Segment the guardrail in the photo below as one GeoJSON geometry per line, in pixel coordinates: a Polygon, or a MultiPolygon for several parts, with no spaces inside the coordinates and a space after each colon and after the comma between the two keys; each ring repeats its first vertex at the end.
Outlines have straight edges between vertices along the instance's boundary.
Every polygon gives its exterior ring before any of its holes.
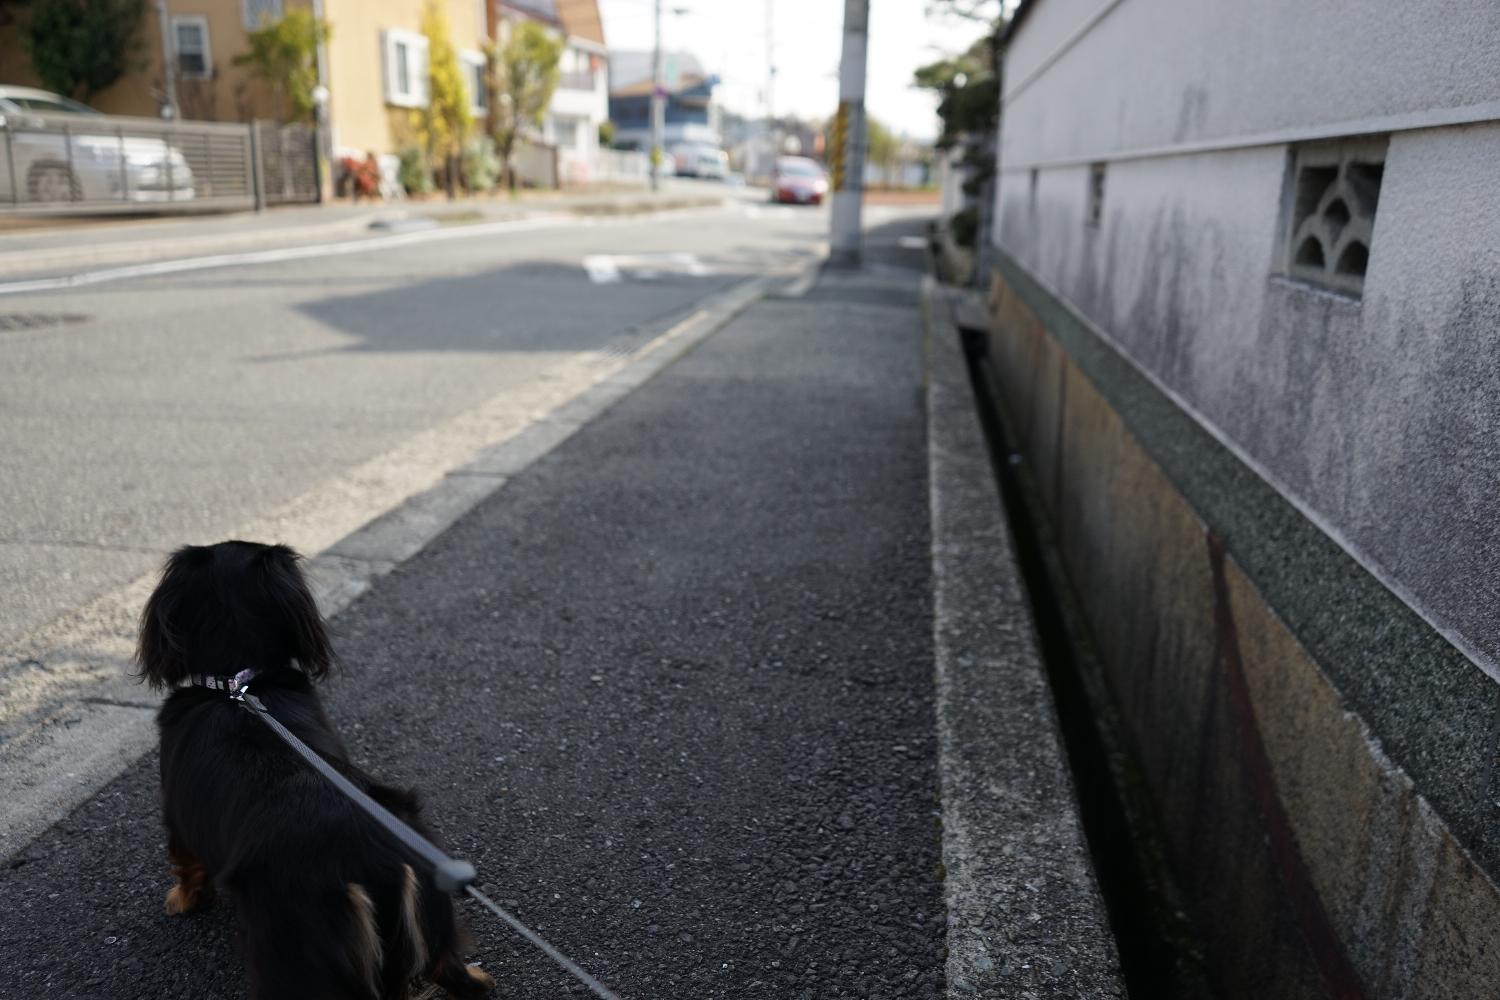
{"type": "MultiPolygon", "coordinates": [[[[261,143],[269,136],[253,125],[166,121],[118,116],[71,114],[40,115],[25,112],[0,116],[0,212],[44,213],[235,210],[263,207],[268,199],[261,143]]],[[[291,163],[284,130],[274,132],[276,150],[268,150],[274,165],[291,163]]],[[[270,200],[316,200],[316,187],[311,198],[290,196],[280,167],[270,200]]],[[[309,174],[316,186],[316,167],[295,171],[300,176],[309,174]]]]}

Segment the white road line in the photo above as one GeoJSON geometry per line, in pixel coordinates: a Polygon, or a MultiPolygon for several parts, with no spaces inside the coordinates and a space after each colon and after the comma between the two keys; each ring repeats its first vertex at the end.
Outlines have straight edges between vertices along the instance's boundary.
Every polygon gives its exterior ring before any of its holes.
{"type": "Polygon", "coordinates": [[[68,275],[0,283],[0,295],[67,289],[132,278],[149,277],[237,265],[251,265],[370,252],[402,246],[575,224],[586,221],[566,216],[541,217],[465,226],[460,228],[430,230],[320,244],[161,261],[81,272],[68,275]]]}
{"type": "Polygon", "coordinates": [[[663,272],[682,273],[697,277],[713,275],[714,269],[702,263],[696,254],[679,252],[624,255],[612,255],[596,254],[584,256],[582,264],[591,281],[601,284],[622,282],[628,276],[645,280],[650,280],[659,277],[663,272]]]}
{"type": "Polygon", "coordinates": [[[617,283],[623,280],[617,262],[617,258],[607,255],[588,255],[583,260],[583,265],[591,281],[597,284],[617,283]]]}
{"type": "Polygon", "coordinates": [[[0,296],[62,290],[127,279],[148,277],[238,265],[266,264],[321,257],[365,253],[405,246],[548,228],[615,226],[640,222],[646,218],[656,219],[679,218],[688,215],[720,212],[721,208],[711,207],[615,216],[605,219],[558,214],[348,240],[336,242],[168,260],[79,272],[73,274],[0,283],[0,296]]]}

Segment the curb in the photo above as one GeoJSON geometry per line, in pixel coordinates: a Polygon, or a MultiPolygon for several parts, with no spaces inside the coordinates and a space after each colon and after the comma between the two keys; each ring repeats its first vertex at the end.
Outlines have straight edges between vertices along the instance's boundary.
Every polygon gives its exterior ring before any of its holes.
{"type": "MultiPolygon", "coordinates": [[[[136,263],[197,254],[295,244],[363,232],[380,217],[377,213],[369,213],[331,223],[226,234],[158,238],[149,240],[0,253],[0,276],[23,275],[58,268],[119,263],[136,263]]],[[[181,220],[184,230],[192,224],[187,220],[181,220]]],[[[87,238],[87,233],[79,229],[79,238],[87,238]]]]}
{"type": "MultiPolygon", "coordinates": [[[[61,269],[118,264],[134,264],[237,251],[297,246],[331,238],[348,237],[369,232],[382,221],[397,224],[386,231],[401,229],[400,223],[419,225],[460,227],[466,225],[550,217],[623,218],[710,207],[724,203],[725,198],[671,198],[656,202],[645,200],[583,202],[557,205],[538,204],[490,213],[460,204],[447,211],[424,212],[412,206],[365,213],[335,222],[224,234],[156,238],[147,240],[0,253],[0,277],[32,275],[61,269]],[[457,220],[467,213],[477,213],[478,218],[457,220]]],[[[193,224],[186,218],[173,221],[186,230],[193,224]]],[[[80,239],[87,239],[87,229],[75,230],[80,239]]]]}
{"type": "Polygon", "coordinates": [[[949,298],[930,276],[923,279],[932,532],[934,646],[945,903],[948,915],[947,995],[955,1000],[970,997],[1099,1000],[1126,996],[1113,934],[1093,869],[1047,677],[956,327],[949,321],[949,298]]]}

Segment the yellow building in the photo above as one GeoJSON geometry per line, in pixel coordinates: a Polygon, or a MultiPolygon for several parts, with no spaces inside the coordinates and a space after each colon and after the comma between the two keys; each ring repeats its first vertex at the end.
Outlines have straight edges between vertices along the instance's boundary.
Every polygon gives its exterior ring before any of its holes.
{"type": "MultiPolygon", "coordinates": [[[[426,40],[420,32],[425,0],[147,0],[140,35],[139,65],[88,102],[98,110],[112,114],[158,118],[168,101],[163,46],[172,52],[178,109],[184,120],[243,121],[274,116],[269,92],[244,69],[233,64],[234,57],[248,49],[248,31],[297,7],[316,7],[333,28],[325,59],[331,144],[336,153],[393,152],[409,141],[409,110],[426,103],[426,40]]],[[[477,88],[483,64],[482,50],[487,34],[486,0],[433,0],[445,9],[453,44],[467,68],[466,78],[477,88]]],[[[0,85],[40,86],[21,41],[27,7],[0,4],[0,85]]]]}

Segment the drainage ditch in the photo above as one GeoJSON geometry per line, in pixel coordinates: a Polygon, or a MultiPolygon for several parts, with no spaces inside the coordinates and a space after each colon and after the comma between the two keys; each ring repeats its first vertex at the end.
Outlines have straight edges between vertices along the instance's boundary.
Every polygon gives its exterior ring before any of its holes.
{"type": "Polygon", "coordinates": [[[1080,609],[1072,593],[1040,496],[1005,414],[985,330],[959,328],[969,373],[1030,605],[1078,801],[1079,813],[1130,995],[1141,1000],[1196,1000],[1213,996],[1202,950],[1169,872],[1164,841],[1140,771],[1135,762],[1080,609]]]}

